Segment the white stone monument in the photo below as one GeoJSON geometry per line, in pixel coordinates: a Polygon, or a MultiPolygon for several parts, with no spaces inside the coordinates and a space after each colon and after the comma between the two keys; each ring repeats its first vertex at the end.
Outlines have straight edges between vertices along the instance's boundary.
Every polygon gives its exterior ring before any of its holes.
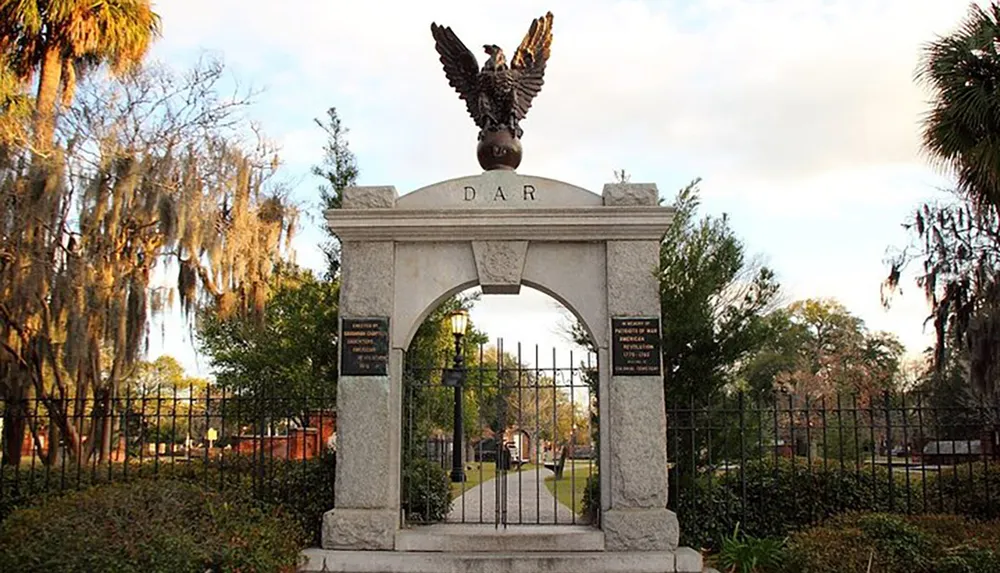
{"type": "MultiPolygon", "coordinates": [[[[307,549],[305,571],[702,571],[700,554],[678,546],[677,517],[667,509],[666,419],[658,349],[653,367],[648,353],[626,349],[632,327],[658,328],[660,313],[658,273],[660,241],[671,220],[672,209],[660,206],[655,184],[605,184],[602,196],[560,181],[497,170],[446,181],[399,196],[394,187],[355,187],[344,190],[343,209],[326,212],[327,222],[342,242],[341,320],[353,324],[386,325],[384,361],[342,369],[338,385],[338,454],[334,508],[324,516],[322,549],[307,549]],[[602,551],[575,552],[569,537],[558,553],[503,553],[503,535],[532,535],[486,527],[471,533],[469,526],[454,526],[454,535],[481,535],[477,553],[430,553],[406,551],[420,531],[400,530],[400,461],[403,354],[423,319],[447,298],[477,284],[485,293],[514,294],[525,284],[558,299],[580,319],[598,349],[600,430],[601,521],[602,551]],[[491,552],[490,539],[498,540],[497,551],[491,552]]],[[[437,524],[434,535],[448,534],[437,524]]]]}

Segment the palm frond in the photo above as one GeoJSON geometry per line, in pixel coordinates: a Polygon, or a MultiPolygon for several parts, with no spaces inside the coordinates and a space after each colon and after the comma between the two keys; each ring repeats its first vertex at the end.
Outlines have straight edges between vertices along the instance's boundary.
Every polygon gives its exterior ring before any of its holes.
{"type": "Polygon", "coordinates": [[[988,9],[973,5],[955,33],[938,38],[924,46],[915,79],[931,92],[933,108],[924,116],[922,130],[923,150],[935,167],[955,177],[958,189],[980,207],[1000,207],[1000,136],[1000,64],[1000,5],[993,3],[988,9]]]}

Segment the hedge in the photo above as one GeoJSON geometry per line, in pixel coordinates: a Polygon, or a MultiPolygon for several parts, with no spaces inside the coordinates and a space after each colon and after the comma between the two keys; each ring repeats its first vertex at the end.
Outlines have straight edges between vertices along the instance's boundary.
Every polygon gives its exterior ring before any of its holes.
{"type": "Polygon", "coordinates": [[[903,516],[879,513],[869,514],[852,512],[833,519],[826,523],[792,535],[788,543],[785,571],[789,573],[947,573],[1000,573],[1000,522],[979,522],[962,516],[948,515],[903,516]]]}
{"type": "MultiPolygon", "coordinates": [[[[977,462],[970,465],[962,464],[949,469],[943,469],[939,472],[928,473],[926,481],[927,510],[936,512],[960,514],[985,520],[1000,519],[1000,463],[986,464],[977,462]]],[[[923,495],[923,485],[918,492],[923,495]]]]}
{"type": "Polygon", "coordinates": [[[450,510],[452,501],[449,480],[447,472],[437,464],[424,458],[414,457],[409,462],[403,472],[402,494],[404,506],[407,510],[407,520],[414,522],[432,523],[444,520],[450,510]]]}
{"type": "Polygon", "coordinates": [[[841,468],[838,464],[815,461],[810,465],[806,460],[779,458],[776,463],[772,460],[754,460],[744,465],[742,479],[738,470],[710,482],[703,478],[681,485],[675,509],[680,523],[682,544],[697,548],[718,549],[726,536],[732,534],[738,523],[743,532],[754,537],[783,537],[789,533],[847,511],[858,510],[879,511],[900,510],[923,511],[919,496],[913,495],[907,500],[904,481],[898,476],[891,483],[888,471],[883,468],[841,468]]]}
{"type": "Polygon", "coordinates": [[[215,492],[196,484],[180,480],[162,479],[98,486],[46,500],[35,506],[15,510],[0,525],[0,562],[9,571],[44,571],[58,573],[113,571],[122,573],[227,572],[255,573],[295,571],[299,552],[308,537],[293,517],[279,507],[259,502],[239,491],[215,492]]]}
{"type": "Polygon", "coordinates": [[[37,467],[33,473],[6,467],[0,479],[0,522],[13,511],[95,486],[113,483],[134,483],[138,481],[173,479],[199,484],[221,491],[236,490],[272,505],[281,505],[308,532],[311,545],[319,545],[322,514],[334,506],[335,454],[330,453],[308,460],[267,459],[262,467],[259,461],[246,456],[228,456],[222,460],[207,461],[197,458],[181,463],[162,462],[154,469],[149,462],[141,466],[137,463],[129,464],[128,469],[120,463],[109,466],[67,466],[48,470],[37,467]]]}

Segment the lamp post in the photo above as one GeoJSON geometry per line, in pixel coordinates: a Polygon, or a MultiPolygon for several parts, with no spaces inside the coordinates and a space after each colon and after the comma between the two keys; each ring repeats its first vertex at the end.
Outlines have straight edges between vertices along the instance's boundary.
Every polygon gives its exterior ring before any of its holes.
{"type": "Polygon", "coordinates": [[[468,312],[461,309],[453,312],[449,315],[452,333],[455,341],[455,350],[452,368],[445,371],[444,376],[445,385],[454,385],[454,425],[452,461],[452,468],[450,476],[452,482],[460,483],[465,481],[462,453],[463,419],[463,391],[465,375],[464,360],[464,354],[462,350],[462,339],[465,334],[468,322],[468,312]]]}

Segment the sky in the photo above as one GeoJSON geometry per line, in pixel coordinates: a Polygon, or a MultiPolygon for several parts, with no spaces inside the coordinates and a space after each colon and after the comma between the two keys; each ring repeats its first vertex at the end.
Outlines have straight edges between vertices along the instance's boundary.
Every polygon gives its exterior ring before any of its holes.
{"type": "MultiPolygon", "coordinates": [[[[914,355],[932,343],[931,329],[922,326],[929,309],[910,272],[889,311],[881,305],[880,284],[887,274],[886,249],[904,246],[910,238],[900,225],[919,202],[944,196],[949,177],[932,169],[920,150],[919,123],[929,96],[913,79],[923,44],[954,29],[969,10],[966,0],[574,0],[482,2],[435,1],[407,2],[216,0],[153,0],[163,20],[163,36],[153,48],[152,57],[182,71],[207,55],[223,59],[234,81],[262,89],[250,114],[282,149],[283,173],[308,216],[295,246],[298,263],[320,270],[324,266],[318,246],[323,240],[316,179],[308,169],[321,161],[324,134],[312,121],[336,106],[359,164],[361,185],[393,185],[402,194],[438,181],[481,172],[475,157],[476,128],[442,72],[429,30],[430,22],[450,26],[470,48],[494,42],[512,54],[534,18],[553,11],[553,45],[543,88],[523,123],[524,160],[517,172],[563,180],[598,192],[623,168],[634,182],[654,182],[667,202],[692,179],[701,178],[702,214],[725,215],[751,255],[759,255],[777,274],[786,300],[834,296],[873,330],[893,331],[914,355]]],[[[568,350],[561,333],[570,319],[565,310],[545,295],[524,288],[518,297],[486,296],[472,313],[476,325],[494,337],[568,350]]],[[[194,352],[189,334],[172,315],[151,336],[151,354],[172,353],[193,373],[208,375],[208,363],[194,352]]]]}

